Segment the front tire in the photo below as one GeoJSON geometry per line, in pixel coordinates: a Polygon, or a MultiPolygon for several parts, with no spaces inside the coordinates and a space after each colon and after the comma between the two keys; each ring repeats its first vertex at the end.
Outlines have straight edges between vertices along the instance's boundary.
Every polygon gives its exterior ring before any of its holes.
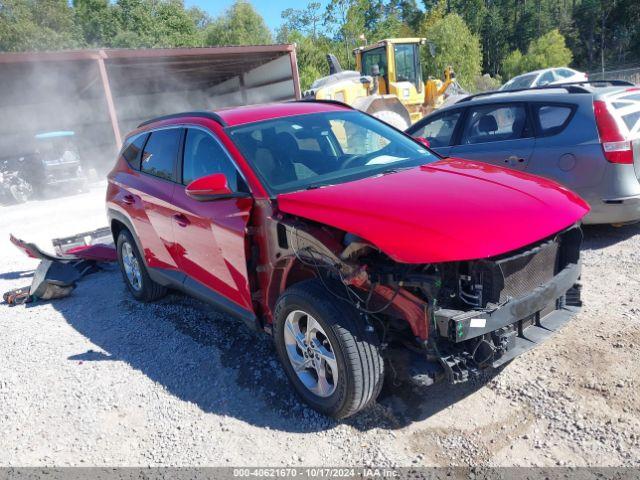
{"type": "Polygon", "coordinates": [[[313,279],[296,284],[284,292],[276,304],[274,318],[274,340],[277,353],[288,377],[300,397],[315,410],[336,419],[341,419],[353,415],[375,401],[381,390],[384,376],[384,363],[380,353],[379,340],[372,327],[368,325],[353,306],[331,294],[318,279],[313,279]]]}
{"type": "Polygon", "coordinates": [[[130,232],[126,230],[122,230],[118,236],[116,245],[118,262],[123,276],[124,281],[128,289],[135,298],[140,301],[148,302],[156,300],[162,297],[167,293],[167,289],[150,278],[143,260],[130,232]]]}

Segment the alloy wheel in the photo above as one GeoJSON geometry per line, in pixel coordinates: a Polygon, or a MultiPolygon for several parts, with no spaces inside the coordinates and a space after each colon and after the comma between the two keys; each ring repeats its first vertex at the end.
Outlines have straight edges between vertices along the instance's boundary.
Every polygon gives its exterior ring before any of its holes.
{"type": "Polygon", "coordinates": [[[309,391],[320,397],[330,397],[334,392],[338,382],[338,371],[334,348],[320,323],[307,313],[300,310],[293,310],[286,318],[284,328],[284,339],[288,358],[298,378],[309,391]]]}
{"type": "Polygon", "coordinates": [[[142,288],[142,276],[139,262],[130,243],[125,241],[122,245],[121,252],[122,250],[122,262],[128,282],[135,291],[140,291],[142,288]]]}

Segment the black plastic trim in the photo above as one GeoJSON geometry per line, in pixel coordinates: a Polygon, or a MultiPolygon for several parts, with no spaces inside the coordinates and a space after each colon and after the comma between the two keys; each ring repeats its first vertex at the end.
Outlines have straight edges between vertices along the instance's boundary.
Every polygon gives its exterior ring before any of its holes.
{"type": "Polygon", "coordinates": [[[158,268],[148,268],[149,275],[153,280],[162,285],[175,288],[199,300],[212,305],[221,310],[241,320],[251,329],[256,331],[261,329],[258,319],[254,313],[240,306],[190,277],[178,271],[158,268]]]}
{"type": "Polygon", "coordinates": [[[138,129],[143,127],[160,121],[188,117],[207,118],[215,121],[225,128],[228,124],[224,121],[220,115],[214,112],[206,111],[190,111],[188,112],[183,112],[156,117],[146,121],[138,125],[138,129]]]}
{"type": "MultiPolygon", "coordinates": [[[[109,208],[107,211],[107,216],[109,223],[109,229],[113,221],[114,220],[118,221],[123,224],[124,224],[131,234],[136,244],[136,246],[139,252],[143,252],[144,250],[141,245],[133,225],[127,217],[119,211],[109,208]]],[[[146,267],[146,260],[142,254],[142,259],[146,267]]],[[[117,242],[117,238],[114,238],[114,244],[118,243],[117,242]]]]}
{"type": "Polygon", "coordinates": [[[187,194],[191,199],[201,202],[214,201],[216,200],[246,198],[250,198],[253,196],[249,193],[245,192],[233,192],[226,194],[221,194],[201,195],[197,194],[192,196],[187,194]]]}
{"type": "Polygon", "coordinates": [[[593,91],[584,87],[584,85],[599,84],[607,84],[611,86],[635,86],[632,83],[621,80],[592,80],[594,81],[570,82],[558,84],[553,84],[535,87],[509,90],[495,90],[484,92],[482,92],[462,98],[455,103],[459,104],[477,98],[497,94],[506,94],[530,91],[561,89],[565,89],[569,93],[593,93],[593,91]]]}
{"type": "Polygon", "coordinates": [[[290,102],[297,103],[301,102],[304,103],[323,103],[336,105],[341,106],[347,108],[351,110],[355,110],[354,107],[343,102],[336,100],[326,99],[305,98],[297,100],[293,100],[290,102]]]}
{"type": "Polygon", "coordinates": [[[578,282],[582,265],[578,264],[570,264],[546,284],[536,288],[528,295],[518,299],[511,300],[502,306],[490,312],[479,310],[464,311],[445,310],[435,313],[438,325],[442,322],[448,322],[457,318],[462,325],[463,334],[453,340],[458,343],[489,333],[516,322],[527,318],[539,312],[562,296],[578,282]],[[470,327],[472,318],[482,318],[486,320],[484,327],[470,327]]]}

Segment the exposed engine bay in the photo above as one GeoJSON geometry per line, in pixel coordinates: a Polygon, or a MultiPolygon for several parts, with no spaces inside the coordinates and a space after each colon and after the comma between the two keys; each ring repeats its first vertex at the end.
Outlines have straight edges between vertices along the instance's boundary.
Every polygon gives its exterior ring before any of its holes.
{"type": "Polygon", "coordinates": [[[498,367],[544,340],[574,315],[580,305],[580,287],[578,283],[580,272],[579,253],[582,236],[580,228],[575,226],[521,249],[493,258],[430,264],[406,264],[396,262],[373,245],[359,237],[319,224],[295,218],[281,218],[276,221],[271,235],[282,272],[281,288],[302,278],[314,276],[320,278],[328,291],[342,301],[349,302],[378,335],[385,355],[395,374],[425,386],[443,378],[455,383],[465,381],[486,367],[498,367]]]}

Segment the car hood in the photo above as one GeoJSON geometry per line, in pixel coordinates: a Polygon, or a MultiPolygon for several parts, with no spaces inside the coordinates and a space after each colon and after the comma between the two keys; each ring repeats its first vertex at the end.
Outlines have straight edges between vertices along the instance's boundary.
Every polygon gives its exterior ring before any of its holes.
{"type": "Polygon", "coordinates": [[[467,260],[491,257],[517,249],[550,236],[580,221],[589,211],[588,205],[574,193],[552,181],[512,170],[477,162],[449,158],[434,163],[403,171],[315,189],[277,195],[278,206],[281,211],[331,226],[359,236],[377,247],[393,259],[403,263],[429,263],[467,260]]]}

